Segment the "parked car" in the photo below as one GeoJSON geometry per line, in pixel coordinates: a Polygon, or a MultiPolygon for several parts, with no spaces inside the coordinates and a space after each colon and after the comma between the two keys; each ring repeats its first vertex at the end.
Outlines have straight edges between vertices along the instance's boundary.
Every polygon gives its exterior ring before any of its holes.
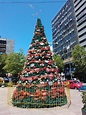
{"type": "Polygon", "coordinates": [[[84,85],[78,89],[79,91],[86,92],[86,85],[84,85]]]}
{"type": "Polygon", "coordinates": [[[9,79],[7,77],[3,77],[4,82],[7,83],[9,82],[9,79]]]}
{"type": "Polygon", "coordinates": [[[0,87],[6,87],[9,81],[10,80],[6,77],[0,77],[0,87]]]}
{"type": "Polygon", "coordinates": [[[4,81],[2,77],[0,77],[0,87],[1,87],[4,81]]]}
{"type": "Polygon", "coordinates": [[[83,86],[81,82],[76,80],[68,80],[69,82],[69,87],[72,89],[78,89],[83,86]]]}
{"type": "Polygon", "coordinates": [[[2,77],[0,77],[0,82],[2,83],[4,81],[2,77]]]}

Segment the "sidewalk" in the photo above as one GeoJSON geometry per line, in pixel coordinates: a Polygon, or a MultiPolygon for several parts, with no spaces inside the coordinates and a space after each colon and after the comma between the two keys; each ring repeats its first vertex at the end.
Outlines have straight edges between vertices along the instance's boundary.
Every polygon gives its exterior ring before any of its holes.
{"type": "Polygon", "coordinates": [[[8,89],[6,88],[1,88],[0,86],[0,115],[82,115],[81,113],[81,109],[83,105],[82,102],[81,95],[81,91],[80,93],[77,89],[76,91],[75,89],[70,91],[71,97],[71,104],[69,108],[64,108],[60,107],[59,109],[59,107],[49,108],[35,109],[25,109],[14,107],[10,105],[7,104],[7,93],[8,89]]]}

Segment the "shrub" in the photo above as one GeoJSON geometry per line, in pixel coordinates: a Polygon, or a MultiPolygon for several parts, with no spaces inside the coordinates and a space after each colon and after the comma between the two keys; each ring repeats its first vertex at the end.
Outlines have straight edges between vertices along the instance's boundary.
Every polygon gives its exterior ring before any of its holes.
{"type": "Polygon", "coordinates": [[[82,95],[82,101],[84,105],[83,104],[83,108],[86,112],[86,92],[83,92],[82,95]]]}

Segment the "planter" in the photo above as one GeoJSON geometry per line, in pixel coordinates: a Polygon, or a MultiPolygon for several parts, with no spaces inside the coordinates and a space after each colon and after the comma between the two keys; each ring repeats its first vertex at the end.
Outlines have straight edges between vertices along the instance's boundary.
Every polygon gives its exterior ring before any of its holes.
{"type": "Polygon", "coordinates": [[[86,110],[82,109],[82,115],[86,115],[86,110]]]}

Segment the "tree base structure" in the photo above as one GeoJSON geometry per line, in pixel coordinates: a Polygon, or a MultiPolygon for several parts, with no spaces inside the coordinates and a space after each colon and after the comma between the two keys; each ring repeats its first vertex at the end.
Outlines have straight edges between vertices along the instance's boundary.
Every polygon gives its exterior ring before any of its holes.
{"type": "Polygon", "coordinates": [[[63,106],[63,105],[67,104],[67,98],[65,92],[64,87],[60,84],[56,86],[56,83],[58,82],[54,82],[51,87],[50,85],[49,87],[48,83],[40,84],[36,85],[34,84],[26,84],[24,87],[23,84],[18,84],[17,88],[14,91],[14,93],[12,99],[12,104],[15,106],[22,108],[47,108],[59,106],[63,106]]]}

